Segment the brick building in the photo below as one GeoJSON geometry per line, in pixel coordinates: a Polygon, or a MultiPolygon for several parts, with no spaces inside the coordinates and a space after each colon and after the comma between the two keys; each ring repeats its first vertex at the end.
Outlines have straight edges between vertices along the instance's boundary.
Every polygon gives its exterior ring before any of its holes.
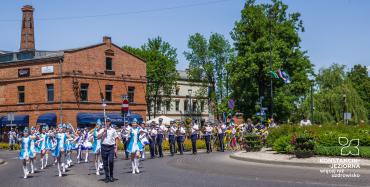
{"type": "Polygon", "coordinates": [[[35,44],[33,22],[33,8],[25,5],[22,9],[23,13],[20,51],[16,52],[0,51],[0,125],[9,124],[8,113],[15,112],[15,120],[11,123],[19,125],[52,124],[63,122],[69,122],[75,126],[85,126],[101,116],[103,110],[102,103],[104,98],[107,105],[105,110],[113,120],[121,121],[120,111],[122,102],[121,95],[127,95],[130,102],[130,109],[133,116],[145,118],[146,112],[145,92],[146,88],[146,65],[144,60],[124,50],[111,42],[111,37],[103,37],[103,42],[97,44],[79,48],[56,51],[41,51],[35,49],[35,44]]]}

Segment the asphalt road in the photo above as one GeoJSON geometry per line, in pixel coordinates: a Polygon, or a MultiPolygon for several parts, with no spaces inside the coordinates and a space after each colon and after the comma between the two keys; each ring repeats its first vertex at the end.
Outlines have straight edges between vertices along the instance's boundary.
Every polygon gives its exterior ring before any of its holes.
{"type": "Polygon", "coordinates": [[[93,163],[77,164],[70,168],[63,177],[58,177],[56,166],[52,166],[36,173],[30,175],[28,179],[23,179],[23,174],[21,163],[17,157],[18,152],[0,151],[0,158],[4,159],[6,163],[0,166],[0,187],[6,187],[10,186],[19,187],[25,186],[30,187],[41,187],[46,186],[59,187],[84,187],[107,186],[134,187],[159,186],[163,187],[188,186],[212,186],[229,187],[233,186],[252,187],[278,187],[317,186],[370,186],[370,171],[366,170],[356,170],[361,176],[358,178],[332,178],[331,176],[320,173],[320,168],[314,168],[274,165],[258,164],[235,160],[229,158],[229,153],[210,153],[212,154],[201,153],[194,155],[186,154],[181,156],[177,154],[175,157],[165,156],[164,158],[150,159],[141,162],[140,174],[131,174],[131,165],[130,161],[119,159],[115,159],[115,176],[118,180],[113,183],[107,183],[102,182],[103,176],[96,176],[95,173],[93,163]]]}

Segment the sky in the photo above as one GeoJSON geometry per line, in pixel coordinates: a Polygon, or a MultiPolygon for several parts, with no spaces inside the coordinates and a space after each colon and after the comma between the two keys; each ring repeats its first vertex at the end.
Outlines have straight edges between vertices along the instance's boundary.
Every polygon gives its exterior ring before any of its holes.
{"type": "MultiPolygon", "coordinates": [[[[244,6],[245,0],[159,0],[153,1],[145,0],[55,0],[1,0],[0,7],[0,50],[17,51],[20,45],[21,19],[21,7],[28,4],[34,7],[36,49],[43,50],[56,50],[80,47],[102,42],[102,36],[111,36],[114,43],[120,46],[127,45],[139,47],[150,38],[160,36],[177,49],[179,63],[176,68],[183,70],[189,66],[182,52],[188,51],[187,42],[190,35],[199,32],[208,38],[210,34],[216,32],[222,34],[233,44],[230,33],[234,26],[234,22],[240,20],[240,12],[244,6]]],[[[355,64],[370,65],[370,9],[370,0],[283,0],[289,7],[289,12],[300,12],[306,32],[300,33],[302,49],[306,51],[316,70],[327,67],[334,63],[343,64],[350,68],[355,64]]],[[[257,3],[271,2],[268,0],[256,0],[257,3]]]]}

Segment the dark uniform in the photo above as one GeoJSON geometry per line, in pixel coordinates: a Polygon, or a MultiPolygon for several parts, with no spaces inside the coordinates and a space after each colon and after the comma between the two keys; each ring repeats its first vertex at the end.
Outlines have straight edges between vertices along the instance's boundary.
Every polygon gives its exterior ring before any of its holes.
{"type": "Polygon", "coordinates": [[[220,151],[223,152],[224,152],[224,138],[226,129],[226,125],[224,124],[221,125],[221,123],[217,128],[218,134],[218,138],[220,146],[220,151]]]}
{"type": "Polygon", "coordinates": [[[191,128],[191,135],[192,149],[192,153],[195,154],[197,153],[197,149],[196,144],[199,134],[198,135],[199,127],[196,123],[194,123],[191,128]]]}
{"type": "Polygon", "coordinates": [[[157,143],[157,148],[159,155],[159,157],[163,157],[163,143],[164,135],[166,128],[163,124],[163,119],[161,118],[159,118],[159,124],[157,128],[157,133],[158,131],[156,143],[157,143]]]}
{"type": "Polygon", "coordinates": [[[175,136],[177,129],[176,125],[175,127],[175,122],[173,121],[171,121],[171,123],[168,134],[170,148],[170,152],[173,157],[176,151],[176,134],[175,136]]]}
{"type": "Polygon", "coordinates": [[[213,127],[211,127],[209,123],[208,123],[206,127],[205,128],[205,134],[204,136],[207,150],[207,154],[208,153],[212,152],[211,142],[212,136],[213,127]]]}
{"type": "Polygon", "coordinates": [[[155,149],[156,145],[157,131],[155,125],[156,124],[152,124],[152,126],[149,132],[149,136],[150,152],[151,158],[154,159],[155,157],[155,149]]]}
{"type": "Polygon", "coordinates": [[[183,123],[182,122],[180,126],[177,130],[177,139],[178,149],[180,153],[180,155],[183,155],[184,150],[184,146],[185,136],[186,131],[183,123]]]}

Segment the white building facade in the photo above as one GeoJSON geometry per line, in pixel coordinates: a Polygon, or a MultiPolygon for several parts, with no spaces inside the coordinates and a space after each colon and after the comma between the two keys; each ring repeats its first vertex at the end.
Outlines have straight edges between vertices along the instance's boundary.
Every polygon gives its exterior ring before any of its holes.
{"type": "MultiPolygon", "coordinates": [[[[176,88],[173,93],[169,102],[164,98],[157,102],[157,110],[154,116],[154,105],[152,104],[149,112],[150,114],[150,118],[153,119],[155,115],[157,117],[163,115],[174,119],[185,120],[186,118],[190,118],[202,124],[208,120],[210,115],[208,101],[208,86],[201,82],[197,82],[191,81],[188,78],[187,72],[179,70],[178,69],[179,77],[176,88]]],[[[149,114],[146,118],[149,119],[149,114]]]]}

